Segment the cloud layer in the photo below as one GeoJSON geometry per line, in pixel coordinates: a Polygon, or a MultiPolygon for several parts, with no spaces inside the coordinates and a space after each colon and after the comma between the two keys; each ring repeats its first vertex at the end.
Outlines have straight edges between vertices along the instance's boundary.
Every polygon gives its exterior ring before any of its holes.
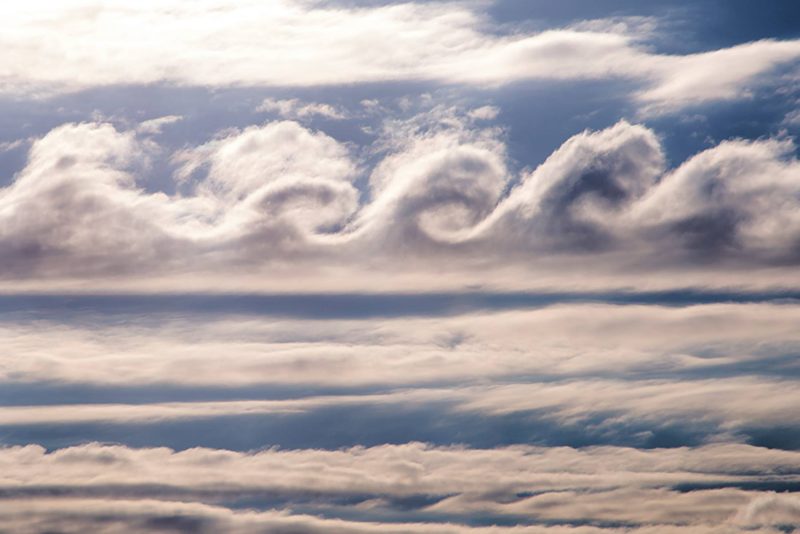
{"type": "Polygon", "coordinates": [[[127,385],[162,384],[247,386],[261,384],[299,384],[323,386],[358,386],[385,385],[396,387],[447,382],[543,375],[565,379],[631,378],[654,379],[666,376],[720,378],[756,373],[765,377],[797,374],[797,364],[788,358],[800,344],[796,326],[800,316],[800,307],[788,304],[720,304],[673,308],[659,306],[555,305],[536,310],[423,318],[324,320],[246,317],[205,311],[205,315],[155,315],[155,325],[143,320],[134,313],[119,315],[110,326],[93,314],[76,325],[40,320],[30,324],[7,322],[0,327],[0,378],[6,380],[127,385]],[[237,354],[235,359],[219,359],[219,353],[237,354]]]}
{"type": "Polygon", "coordinates": [[[796,375],[797,306],[790,304],[719,304],[683,307],[578,304],[524,311],[385,319],[313,320],[210,315],[119,317],[108,324],[83,315],[73,321],[5,321],[2,332],[3,390],[0,423],[5,443],[32,434],[57,446],[24,445],[0,447],[0,520],[5,527],[28,533],[56,527],[68,533],[82,528],[132,532],[164,527],[179,532],[384,532],[689,533],[779,532],[798,520],[798,502],[793,493],[800,484],[796,375]],[[206,441],[198,432],[221,438],[227,430],[256,436],[258,450],[246,452],[195,446],[206,441]],[[370,445],[278,449],[278,437],[294,433],[304,444],[339,435],[370,445]],[[188,441],[179,449],[125,445],[149,434],[154,445],[186,432],[188,441]],[[459,444],[470,440],[465,424],[475,426],[484,441],[497,432],[495,449],[459,444]],[[438,427],[441,444],[405,442],[413,437],[438,427]],[[79,444],[94,435],[95,427],[122,444],[79,444]],[[660,435],[675,443],[669,448],[633,447],[660,435]],[[500,445],[514,433],[543,445],[500,445]],[[769,433],[782,435],[767,448],[752,443],[769,433]],[[579,446],[579,442],[626,445],[579,446]]]}
{"type": "MultiPolygon", "coordinates": [[[[714,532],[712,524],[726,525],[726,532],[752,531],[798,520],[797,499],[744,487],[797,484],[798,454],[738,445],[715,445],[694,449],[641,450],[609,447],[585,449],[520,447],[486,450],[432,447],[413,443],[407,445],[327,451],[312,450],[268,451],[245,454],[206,449],[177,452],[167,449],[140,449],[92,444],[48,453],[36,446],[0,449],[0,491],[4,500],[30,498],[20,507],[5,507],[3,521],[23,521],[23,510],[42,521],[53,518],[89,523],[104,508],[107,522],[133,523],[147,521],[150,515],[170,514],[177,530],[200,529],[208,522],[242,523],[260,531],[276,532],[268,524],[297,523],[293,532],[315,532],[314,523],[346,532],[392,531],[384,522],[403,508],[408,524],[394,527],[400,532],[461,532],[474,514],[490,514],[542,525],[530,532],[616,532],[616,528],[579,528],[581,522],[622,523],[636,528],[624,532],[714,532]],[[329,516],[346,516],[350,508],[376,523],[336,523],[279,511],[234,513],[214,503],[255,500],[279,504],[289,499],[302,509],[326,511],[329,516]],[[462,525],[412,524],[423,519],[451,521],[462,525]],[[84,499],[79,513],[66,511],[77,507],[76,499],[84,499]],[[54,492],[65,500],[47,501],[54,492]],[[545,527],[549,521],[563,526],[545,527]],[[689,493],[679,487],[695,487],[689,493]]],[[[485,532],[506,532],[496,527],[485,532]]],[[[528,532],[523,526],[512,531],[528,532]]]]}
{"type": "Polygon", "coordinates": [[[208,86],[305,86],[390,81],[423,80],[451,84],[497,85],[525,79],[551,79],[564,80],[614,78],[631,79],[644,86],[632,95],[646,113],[658,113],[704,102],[745,97],[759,76],[800,57],[800,42],[764,40],[717,51],[681,56],[653,54],[640,41],[642,24],[630,26],[613,21],[596,21],[535,33],[510,32],[465,3],[405,3],[355,8],[327,6],[296,0],[270,2],[206,0],[189,5],[175,1],[132,5],[84,0],[53,3],[46,0],[4,7],[0,14],[15,31],[5,33],[0,43],[6,52],[0,87],[5,93],[67,91],[106,85],[159,83],[208,86]],[[129,35],[137,35],[132,46],[129,35]]]}
{"type": "Polygon", "coordinates": [[[120,131],[105,123],[65,124],[32,143],[26,165],[0,194],[2,274],[6,280],[47,279],[97,279],[136,273],[140,277],[183,275],[184,284],[195,274],[219,288],[214,272],[229,268],[244,276],[261,275],[261,287],[290,287],[303,279],[305,287],[329,289],[344,278],[359,289],[374,288],[376,273],[404,276],[418,288],[436,286],[435,274],[444,264],[454,275],[442,285],[474,284],[539,286],[546,283],[575,284],[579,262],[593,261],[596,277],[582,282],[589,287],[627,276],[630,284],[646,269],[651,285],[669,286],[696,275],[717,279],[719,284],[753,282],[739,273],[742,267],[776,270],[773,284],[792,280],[792,269],[779,269],[797,263],[800,228],[797,203],[800,168],[790,139],[727,140],[668,170],[658,137],[651,129],[623,121],[605,130],[575,134],[533,172],[512,173],[500,130],[478,127],[473,118],[441,110],[428,123],[390,122],[376,147],[383,159],[369,166],[348,145],[292,121],[271,122],[223,134],[203,145],[181,149],[173,155],[178,194],[144,190],[141,182],[149,161],[161,149],[145,131],[120,131]],[[365,175],[370,183],[365,192],[358,183],[365,175]]]}
{"type": "Polygon", "coordinates": [[[553,1],[177,0],[34,0],[0,6],[0,444],[0,532],[201,533],[788,534],[800,526],[800,333],[800,166],[797,149],[800,52],[794,2],[778,0],[766,6],[729,0],[566,2],[553,1]]]}

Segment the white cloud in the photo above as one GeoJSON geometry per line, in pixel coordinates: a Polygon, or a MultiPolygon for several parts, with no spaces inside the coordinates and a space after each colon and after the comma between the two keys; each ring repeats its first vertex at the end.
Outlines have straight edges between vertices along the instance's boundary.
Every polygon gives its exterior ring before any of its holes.
{"type": "Polygon", "coordinates": [[[592,19],[580,21],[569,26],[569,29],[580,31],[585,31],[601,33],[614,33],[627,36],[633,36],[643,40],[652,37],[657,31],[659,23],[659,19],[655,17],[639,16],[622,16],[618,17],[611,17],[599,19],[592,19]]]}
{"type": "Polygon", "coordinates": [[[27,167],[16,176],[12,185],[0,191],[0,217],[4,221],[0,244],[5,251],[0,263],[6,276],[20,269],[27,269],[31,258],[43,260],[40,266],[46,271],[57,266],[48,262],[65,254],[71,257],[72,267],[87,274],[121,269],[122,265],[118,260],[122,257],[138,257],[145,261],[161,261],[161,253],[170,241],[165,216],[169,214],[163,195],[144,195],[137,187],[133,167],[147,163],[145,147],[137,142],[132,132],[118,133],[108,124],[81,124],[58,127],[31,145],[27,167]]]}
{"type": "Polygon", "coordinates": [[[8,152],[14,150],[23,146],[30,141],[26,139],[16,139],[18,140],[10,141],[0,142],[0,153],[8,152]]]}
{"type": "Polygon", "coordinates": [[[341,119],[346,118],[346,113],[329,104],[313,102],[302,102],[297,99],[277,99],[267,98],[257,107],[256,111],[263,112],[270,112],[278,114],[282,118],[295,120],[300,119],[306,119],[315,116],[319,116],[331,119],[341,119]]]}
{"type": "Polygon", "coordinates": [[[303,129],[295,123],[283,122],[244,130],[176,155],[184,181],[199,168],[207,168],[207,177],[200,181],[195,194],[187,197],[145,192],[137,186],[136,168],[147,164],[149,144],[139,141],[133,132],[119,132],[107,124],[69,124],[58,128],[33,143],[26,167],[17,175],[12,185],[0,191],[0,218],[5,220],[0,246],[5,251],[1,266],[5,276],[34,267],[40,276],[64,268],[85,276],[142,268],[158,271],[202,254],[213,264],[218,257],[240,256],[246,250],[276,253],[283,242],[286,246],[321,227],[338,224],[355,210],[357,193],[349,181],[357,171],[345,148],[329,137],[303,129]]]}
{"type": "Polygon", "coordinates": [[[388,152],[370,174],[371,203],[365,205],[351,226],[354,239],[362,239],[381,249],[397,250],[434,249],[440,244],[450,245],[468,238],[473,228],[492,213],[511,176],[506,166],[505,147],[497,138],[497,132],[491,129],[474,131],[467,128],[447,110],[433,110],[443,125],[429,130],[414,122],[390,125],[386,134],[388,152]]]}
{"type": "Polygon", "coordinates": [[[800,520],[800,499],[787,495],[768,494],[754,499],[737,514],[735,523],[747,528],[755,528],[761,525],[771,525],[780,526],[798,524],[800,520]]]}
{"type": "Polygon", "coordinates": [[[495,106],[482,106],[469,111],[468,116],[471,118],[478,120],[492,120],[496,118],[500,112],[499,108],[495,106]]]}
{"type": "MultiPolygon", "coordinates": [[[[800,427],[798,369],[800,306],[796,302],[680,306],[566,303],[506,311],[468,311],[474,303],[507,309],[517,295],[493,290],[600,291],[604,293],[669,288],[782,289],[800,284],[800,161],[786,132],[753,140],[728,139],[672,165],[656,130],[624,120],[602,130],[576,133],[536,168],[518,170],[519,133],[496,122],[515,111],[502,100],[521,86],[611,82],[633,117],[650,118],[716,102],[751,98],[766,87],[791,98],[790,77],[776,74],[800,61],[800,40],[765,40],[685,55],[657,53],[656,18],[607,18],[552,29],[494,23],[487,2],[333,2],[313,0],[142,0],[34,0],[0,4],[0,96],[23,109],[18,132],[7,132],[0,153],[27,148],[27,161],[0,181],[0,291],[51,293],[1,297],[0,348],[0,442],[41,439],[42,445],[0,446],[0,528],[15,532],[233,532],[306,533],[775,534],[800,521],[800,502],[794,495],[771,493],[800,485],[800,453],[794,449],[800,427]],[[192,445],[199,439],[236,446],[342,446],[346,448],[235,451],[216,449],[132,448],[133,443],[192,445]],[[457,444],[541,443],[691,444],[662,449],[516,445],[483,450],[457,444]],[[64,292],[199,291],[203,295],[53,296],[64,292]],[[183,115],[187,113],[193,144],[168,149],[183,115]],[[299,311],[290,304],[305,297],[321,306],[343,301],[353,308],[299,311]],[[260,292],[357,292],[346,296],[251,295],[260,292]],[[436,443],[386,444],[405,433],[436,443]],[[91,122],[54,125],[92,110],[91,122]],[[89,436],[122,441],[118,446],[85,442],[89,436]],[[238,126],[214,133],[203,129],[223,121],[238,126]],[[55,97],[31,115],[32,99],[55,97]],[[162,96],[188,99],[167,110],[162,96]],[[253,112],[268,122],[243,127],[253,112]],[[147,114],[131,98],[148,97],[147,114]],[[474,295],[434,294],[468,288],[474,295]],[[245,422],[239,436],[224,431],[245,422]]],[[[521,306],[550,302],[547,296],[521,295],[521,306]]],[[[780,126],[794,127],[798,113],[791,111],[780,126]]],[[[4,155],[4,166],[15,165],[18,153],[4,155]]]]}
{"type": "Polygon", "coordinates": [[[569,251],[579,249],[606,249],[618,233],[616,219],[654,187],[664,170],[664,159],[658,139],[653,132],[641,126],[623,122],[600,132],[584,132],[573,137],[566,142],[532,173],[522,177],[521,184],[516,187],[484,223],[481,230],[484,235],[494,240],[501,236],[509,241],[512,250],[525,243],[528,250],[545,249],[569,251]]]}
{"type": "Polygon", "coordinates": [[[451,109],[434,108],[424,119],[388,123],[374,148],[379,160],[369,172],[347,145],[289,120],[225,132],[208,143],[179,151],[173,158],[185,193],[171,195],[143,191],[136,183],[156,144],[102,123],[67,124],[32,143],[27,165],[0,194],[0,270],[8,281],[47,277],[57,281],[98,279],[115,274],[159,284],[158,275],[181,283],[220,287],[214,273],[221,267],[239,272],[235,282],[247,288],[289,287],[295,283],[328,289],[345,282],[351,290],[382,286],[381,277],[389,273],[405,276],[412,287],[462,287],[471,283],[501,287],[510,280],[520,288],[571,286],[579,274],[583,287],[622,285],[668,287],[684,283],[721,285],[765,282],[779,285],[793,279],[793,269],[778,269],[800,259],[798,205],[800,168],[789,139],[729,140],[698,154],[668,172],[658,137],[648,128],[623,122],[605,130],[578,134],[567,141],[536,170],[516,177],[508,168],[502,129],[478,127],[451,109]],[[769,279],[742,275],[741,265],[775,271],[769,279]],[[576,262],[594,257],[595,269],[590,278],[576,262]],[[359,192],[354,183],[368,171],[369,191],[359,192]],[[437,274],[445,263],[453,274],[442,282],[437,274]]]}
{"type": "Polygon", "coordinates": [[[173,115],[169,115],[165,116],[159,117],[141,122],[136,129],[138,133],[154,135],[160,134],[163,128],[166,126],[183,120],[183,116],[173,115]]]}
{"type": "Polygon", "coordinates": [[[369,385],[400,387],[447,382],[543,375],[568,381],[601,375],[609,378],[646,377],[650,374],[703,377],[722,369],[769,369],[775,359],[798,350],[800,339],[795,327],[800,318],[800,307],[787,305],[716,305],[686,307],[585,305],[556,306],[535,310],[425,318],[318,320],[224,316],[215,318],[163,319],[156,328],[126,315],[125,327],[71,327],[42,321],[33,326],[7,324],[0,327],[0,379],[11,381],[132,386],[148,384],[249,386],[259,384],[351,387],[369,385]],[[236,359],[219,359],[221,352],[236,353],[236,359]]]}
{"type": "MultiPolygon", "coordinates": [[[[708,445],[649,450],[608,446],[586,448],[518,446],[482,449],[414,443],[330,450],[263,450],[249,453],[198,448],[179,450],[90,444],[52,451],[36,445],[0,448],[0,522],[19,531],[90,524],[98,515],[130,532],[156,518],[184,518],[194,531],[207,523],[209,531],[263,528],[268,532],[287,523],[299,529],[387,532],[381,518],[396,517],[399,502],[407,523],[394,525],[401,532],[465,531],[443,522],[507,516],[509,520],[632,523],[625,533],[763,532],[796,519],[796,498],[747,488],[797,484],[799,452],[730,442],[741,430],[800,424],[795,408],[800,401],[794,381],[758,376],[758,364],[775,371],[769,358],[796,351],[798,305],[716,305],[692,307],[569,305],[534,310],[449,317],[338,321],[262,320],[236,316],[206,320],[195,317],[141,323],[127,318],[108,327],[55,326],[42,321],[24,327],[6,323],[0,331],[0,366],[6,381],[122,385],[208,384],[220,387],[253,384],[322,384],[333,385],[384,384],[391,393],[335,395],[262,401],[168,402],[125,404],[76,404],[0,407],[0,426],[97,424],[138,425],[245,415],[288,417],[330,407],[366,407],[439,409],[443,418],[469,411],[485,417],[536,410],[539,418],[607,434],[624,425],[703,427],[708,445]],[[212,505],[221,502],[257,502],[267,494],[270,502],[302,503],[303,513],[360,518],[347,524],[284,512],[236,512],[212,505]],[[479,385],[410,389],[415,381],[475,380],[479,385]],[[701,379],[703,369],[721,364],[740,377],[701,379]],[[510,384],[498,378],[529,376],[545,373],[547,381],[510,384]],[[675,378],[649,379],[635,376],[650,371],[675,378]],[[406,506],[415,496],[426,497],[418,508],[406,506]],[[415,527],[417,516],[428,522],[415,527]]],[[[598,534],[617,530],[592,526],[598,534]]],[[[551,532],[550,527],[536,527],[531,532],[551,532]]]]}
{"type": "Polygon", "coordinates": [[[179,1],[126,3],[74,0],[55,3],[45,0],[34,0],[25,4],[5,4],[0,16],[13,31],[4,32],[0,44],[5,52],[0,88],[6,93],[44,93],[118,84],[172,84],[210,86],[305,86],[403,80],[495,85],[526,79],[591,79],[617,77],[642,81],[646,87],[637,97],[647,113],[658,113],[707,101],[743,97],[756,77],[800,57],[800,41],[761,41],[712,52],[681,56],[652,54],[637,43],[648,24],[611,20],[534,34],[499,35],[485,30],[491,24],[485,16],[461,3],[407,3],[356,9],[315,7],[300,0],[277,0],[266,4],[257,1],[203,0],[188,4],[179,1]]]}
{"type": "MultiPolygon", "coordinates": [[[[83,423],[137,424],[231,416],[299,413],[323,406],[332,405],[343,406],[386,402],[394,399],[390,396],[366,396],[314,397],[296,400],[260,401],[183,402],[138,404],[83,404],[27,406],[0,406],[0,424],[5,426],[22,425],[78,424],[83,423]]],[[[426,394],[421,391],[417,400],[425,399],[426,394]]]]}
{"type": "Polygon", "coordinates": [[[460,495],[449,498],[430,507],[441,513],[464,513],[468,511],[502,515],[531,515],[543,520],[563,521],[567,518],[577,519],[588,516],[598,523],[613,523],[618,522],[659,526],[693,527],[697,525],[725,525],[732,514],[759,494],[733,489],[707,490],[683,493],[660,489],[632,489],[587,493],[574,490],[533,496],[510,503],[486,503],[460,495]]]}
{"type": "Polygon", "coordinates": [[[755,481],[793,482],[796,477],[780,475],[795,471],[800,463],[799,452],[760,448],[741,444],[714,444],[701,447],[645,450],[612,446],[587,448],[518,446],[492,449],[473,449],[461,447],[436,447],[420,443],[327,450],[268,450],[248,453],[200,448],[178,451],[162,448],[139,449],[95,443],[49,451],[37,445],[0,448],[0,464],[3,468],[0,484],[3,488],[45,487],[60,483],[70,487],[77,494],[94,486],[137,487],[166,481],[171,489],[197,493],[200,500],[203,492],[213,488],[233,494],[272,490],[289,493],[370,494],[383,496],[436,495],[468,495],[490,502],[522,492],[555,492],[573,489],[613,491],[623,488],[654,488],[685,484],[725,483],[731,487],[755,481]]]}
{"type": "Polygon", "coordinates": [[[800,415],[794,415],[791,407],[800,401],[795,382],[755,378],[725,378],[696,380],[579,380],[562,382],[503,385],[483,389],[477,388],[457,392],[463,400],[460,409],[495,414],[538,411],[561,423],[586,423],[595,415],[604,420],[598,427],[624,423],[645,422],[661,424],[679,420],[683,425],[702,424],[710,428],[719,427],[710,435],[720,431],[738,431],[743,429],[800,424],[800,415]]]}
{"type": "MultiPolygon", "coordinates": [[[[329,513],[338,509],[351,516],[355,512],[379,518],[395,498],[426,495],[443,499],[418,509],[428,518],[424,528],[410,523],[396,525],[398,532],[437,532],[464,531],[464,527],[446,524],[446,519],[466,519],[486,513],[539,520],[626,522],[649,525],[640,532],[737,532],[736,525],[749,533],[761,526],[784,524],[795,520],[798,503],[794,497],[738,489],[736,485],[767,481],[792,482],[792,476],[753,474],[754,468],[781,473],[797,471],[799,453],[764,449],[743,445],[712,445],[699,448],[664,449],[645,451],[620,447],[602,447],[583,449],[520,446],[489,450],[435,447],[413,443],[338,450],[270,450],[252,453],[197,448],[178,452],[164,448],[142,449],[93,444],[47,452],[38,445],[0,449],[0,487],[11,494],[29,495],[19,506],[4,506],[0,515],[5,526],[14,516],[51,520],[81,517],[78,510],[89,518],[100,510],[108,518],[112,509],[131,522],[158,512],[172,516],[198,516],[209,522],[217,514],[231,526],[253,527],[268,521],[319,523],[319,527],[342,527],[344,532],[392,531],[390,526],[366,521],[347,524],[281,512],[233,514],[230,510],[208,506],[222,498],[248,500],[265,494],[289,498],[313,494],[315,502],[304,507],[313,511],[316,504],[329,513]],[[730,487],[682,492],[669,489],[678,484],[724,484],[730,487]],[[50,501],[47,492],[56,487],[64,500],[50,501]],[[347,496],[359,498],[354,504],[334,504],[347,496]],[[102,491],[103,500],[88,498],[102,491]],[[139,496],[138,506],[126,499],[139,496]]],[[[532,532],[617,532],[613,528],[533,527],[532,532]]],[[[416,510],[406,509],[407,516],[413,522],[416,510]]],[[[512,532],[527,532],[526,527],[518,526],[512,532]]],[[[486,532],[506,532],[495,527],[486,532]]]]}
{"type": "MultiPolygon", "coordinates": [[[[150,534],[155,525],[163,529],[165,524],[177,532],[210,534],[220,532],[235,534],[263,533],[268,534],[455,534],[463,533],[486,534],[601,534],[607,531],[592,527],[470,527],[450,523],[434,524],[427,522],[413,523],[377,522],[328,519],[281,510],[263,512],[247,511],[236,511],[220,506],[179,502],[165,502],[146,499],[128,500],[94,499],[66,499],[18,500],[11,499],[3,501],[9,505],[0,509],[0,520],[17,534],[35,534],[55,530],[69,534],[78,534],[97,529],[98,523],[103,525],[103,532],[114,534],[150,534]]],[[[713,529],[705,531],[692,530],[693,534],[728,534],[713,529]]],[[[681,533],[679,529],[669,534],[681,533]]]]}
{"type": "Polygon", "coordinates": [[[650,58],[645,69],[651,69],[652,85],[637,95],[643,106],[642,112],[646,115],[663,113],[689,106],[719,100],[730,100],[749,96],[760,75],[764,75],[777,66],[798,60],[800,56],[800,41],[776,41],[767,40],[734,46],[730,48],[684,56],[655,56],[650,58]]]}
{"type": "Polygon", "coordinates": [[[612,433],[637,424],[657,429],[679,422],[689,433],[702,426],[702,436],[708,440],[731,439],[731,436],[783,425],[794,427],[800,425],[800,417],[794,409],[800,401],[795,382],[757,378],[721,378],[697,380],[582,379],[502,385],[398,390],[382,394],[316,396],[298,399],[267,401],[223,401],[134,404],[80,404],[0,407],[0,424],[7,426],[34,426],[87,423],[124,425],[259,415],[303,414],[326,408],[382,408],[386,410],[429,407],[434,404],[447,405],[452,408],[438,408],[444,416],[472,412],[488,418],[517,413],[536,413],[539,419],[563,426],[584,426],[591,423],[593,431],[612,433]]]}

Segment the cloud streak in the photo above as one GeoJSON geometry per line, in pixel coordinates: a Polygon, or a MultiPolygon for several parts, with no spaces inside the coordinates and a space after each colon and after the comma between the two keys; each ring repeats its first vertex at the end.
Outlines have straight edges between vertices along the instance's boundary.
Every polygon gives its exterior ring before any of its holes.
{"type": "MultiPolygon", "coordinates": [[[[0,449],[0,493],[7,504],[22,502],[15,500],[27,495],[25,505],[4,507],[5,522],[23,510],[43,521],[51,514],[57,517],[81,501],[85,521],[90,521],[96,507],[123,512],[119,521],[141,521],[153,511],[171,510],[173,518],[186,514],[186,526],[213,520],[207,515],[218,514],[235,525],[239,521],[256,528],[260,521],[311,522],[322,520],[276,511],[234,513],[212,505],[222,501],[251,500],[279,503],[286,499],[306,503],[301,507],[337,515],[354,508],[377,522],[386,521],[402,502],[427,496],[405,510],[408,519],[423,518],[460,522],[482,513],[521,518],[544,525],[531,532],[618,532],[613,528],[568,526],[586,521],[639,525],[643,532],[696,532],[713,524],[725,524],[731,533],[796,520],[797,499],[745,488],[754,484],[797,484],[798,454],[740,445],[720,444],[703,447],[644,451],[620,447],[572,448],[517,447],[493,449],[438,448],[418,443],[326,451],[316,450],[271,450],[247,453],[197,448],[179,452],[163,448],[141,449],[92,444],[49,452],[35,446],[0,449]],[[699,489],[686,493],[672,488],[691,484],[699,489]],[[566,526],[543,526],[553,520],[566,526]],[[660,514],[650,514],[650,507],[660,509],[660,514]],[[56,491],[61,500],[48,499],[56,491]]],[[[409,524],[395,527],[401,532],[465,530],[465,526],[429,523],[425,526],[409,524]]],[[[367,522],[340,524],[344,533],[385,527],[367,522]]],[[[311,525],[299,525],[297,531],[313,532],[311,525]]],[[[505,528],[495,527],[486,532],[506,532],[505,528]]],[[[335,528],[336,521],[321,524],[335,528]]],[[[527,532],[522,525],[512,531],[527,532]]]]}
{"type": "Polygon", "coordinates": [[[800,57],[799,41],[759,41],[716,51],[683,56],[654,54],[641,45],[642,32],[614,22],[596,21],[535,33],[503,34],[487,16],[463,3],[406,3],[356,8],[328,7],[295,0],[274,1],[268,6],[258,2],[202,1],[189,6],[177,1],[135,5],[82,0],[55,3],[38,0],[24,6],[6,6],[0,14],[15,31],[4,34],[1,45],[7,51],[0,86],[5,93],[69,91],[98,86],[159,83],[207,86],[306,86],[412,80],[424,80],[448,84],[498,85],[526,79],[562,80],[619,78],[636,80],[645,87],[632,95],[646,113],[659,113],[714,100],[746,97],[756,78],[800,57]],[[135,47],[123,35],[138,35],[135,47]]]}
{"type": "Polygon", "coordinates": [[[555,305],[537,310],[473,314],[427,318],[326,319],[322,320],[245,317],[239,315],[174,317],[166,316],[154,323],[135,315],[122,315],[108,326],[89,318],[89,325],[41,321],[28,325],[11,322],[1,325],[0,377],[7,381],[132,385],[152,384],[244,386],[257,384],[339,386],[381,385],[399,387],[486,378],[507,379],[517,376],[541,376],[564,379],[637,377],[643,379],[674,377],[706,378],[758,374],[768,377],[799,372],[790,359],[780,366],[781,359],[795,352],[800,341],[796,328],[800,308],[789,304],[719,304],[673,308],[657,306],[555,305]],[[236,359],[220,359],[219,354],[236,354],[236,359]]]}

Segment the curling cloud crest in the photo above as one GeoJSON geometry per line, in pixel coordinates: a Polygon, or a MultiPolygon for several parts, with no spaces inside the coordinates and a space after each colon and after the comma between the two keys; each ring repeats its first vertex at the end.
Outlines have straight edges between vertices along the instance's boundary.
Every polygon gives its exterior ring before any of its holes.
{"type": "Polygon", "coordinates": [[[217,266],[258,270],[289,261],[309,270],[330,265],[355,271],[369,264],[396,271],[398,258],[422,272],[441,261],[468,272],[477,264],[497,268],[515,266],[534,272],[546,264],[564,266],[573,257],[596,257],[600,271],[623,272],[622,260],[674,269],[741,264],[764,266],[796,263],[800,236],[800,168],[789,139],[731,140],[700,153],[672,170],[666,170],[659,138],[648,128],[622,121],[606,130],[576,134],[534,171],[516,177],[509,169],[501,132],[457,125],[425,133],[411,131],[406,141],[389,145],[371,173],[344,143],[290,121],[279,121],[235,131],[174,155],[178,188],[187,191],[172,195],[145,190],[138,175],[147,167],[147,154],[157,149],[152,140],[100,123],[64,124],[33,143],[26,166],[0,194],[2,273],[6,279],[46,276],[62,278],[125,274],[133,265],[142,274],[211,271],[217,266]],[[369,172],[369,188],[360,192],[356,185],[363,172],[369,172]]]}

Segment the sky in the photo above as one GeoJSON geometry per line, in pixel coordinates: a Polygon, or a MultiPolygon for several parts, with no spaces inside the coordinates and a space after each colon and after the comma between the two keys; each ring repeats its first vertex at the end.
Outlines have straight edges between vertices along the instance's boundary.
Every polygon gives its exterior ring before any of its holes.
{"type": "Polygon", "coordinates": [[[28,533],[527,534],[775,534],[800,532],[800,116],[800,3],[790,0],[406,0],[104,0],[32,0],[0,4],[0,481],[0,532],[28,533]]]}

